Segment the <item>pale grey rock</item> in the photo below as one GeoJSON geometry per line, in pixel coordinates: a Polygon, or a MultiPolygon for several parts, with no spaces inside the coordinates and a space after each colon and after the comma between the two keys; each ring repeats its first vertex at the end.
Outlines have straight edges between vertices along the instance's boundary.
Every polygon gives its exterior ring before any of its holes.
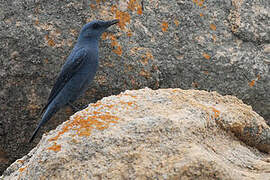
{"type": "Polygon", "coordinates": [[[4,173],[2,179],[14,179],[235,179],[233,180],[252,179],[264,180],[270,178],[270,155],[259,151],[270,152],[270,129],[262,117],[253,111],[251,107],[244,104],[234,96],[222,96],[215,92],[211,93],[205,91],[173,89],[162,89],[154,91],[149,88],[135,91],[127,91],[117,96],[106,97],[94,104],[90,104],[87,108],[75,114],[68,120],[54,130],[43,136],[39,144],[28,154],[11,165],[4,173]]]}

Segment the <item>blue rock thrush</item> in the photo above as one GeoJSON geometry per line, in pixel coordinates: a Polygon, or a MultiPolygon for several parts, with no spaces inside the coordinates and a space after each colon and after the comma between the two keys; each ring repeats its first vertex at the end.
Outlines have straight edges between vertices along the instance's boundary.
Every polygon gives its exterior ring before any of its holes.
{"type": "Polygon", "coordinates": [[[104,21],[99,20],[95,20],[85,25],[84,25],[81,31],[76,44],[71,53],[64,64],[60,73],[49,96],[48,101],[46,105],[42,111],[43,115],[41,120],[29,141],[32,142],[41,126],[45,123],[61,108],[67,105],[73,106],[72,104],[78,97],[84,93],[94,77],[98,67],[98,42],[103,32],[110,26],[119,22],[118,20],[104,21]]]}

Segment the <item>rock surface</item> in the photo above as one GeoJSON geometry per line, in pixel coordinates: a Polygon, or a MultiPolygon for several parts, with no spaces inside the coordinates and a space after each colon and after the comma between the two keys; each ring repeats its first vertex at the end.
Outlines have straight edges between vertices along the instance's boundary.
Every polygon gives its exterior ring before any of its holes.
{"type": "Polygon", "coordinates": [[[106,97],[94,104],[90,104],[87,108],[71,116],[69,120],[44,136],[38,145],[27,155],[13,163],[4,173],[4,179],[98,179],[180,179],[237,179],[270,179],[270,155],[259,151],[270,152],[270,129],[262,117],[253,111],[251,107],[244,104],[234,96],[222,96],[215,92],[211,93],[205,91],[173,89],[161,89],[155,91],[147,88],[141,90],[127,91],[117,96],[106,97]]]}
{"type": "MultiPolygon", "coordinates": [[[[56,76],[75,42],[79,31],[83,24],[93,19],[108,19],[119,18],[121,22],[118,27],[111,28],[109,32],[105,33],[100,44],[100,67],[95,81],[85,96],[77,103],[82,104],[88,104],[109,95],[117,94],[127,89],[138,89],[143,87],[160,88],[179,87],[186,90],[191,88],[218,92],[224,95],[235,95],[249,105],[270,123],[270,75],[269,71],[270,59],[270,1],[244,0],[226,0],[222,1],[210,0],[156,0],[142,1],[138,0],[100,1],[81,0],[59,1],[33,0],[24,1],[20,0],[13,0],[0,2],[0,110],[0,160],[0,173],[12,162],[29,152],[36,144],[25,144],[40,119],[38,115],[47,98],[52,87],[56,76]]],[[[40,135],[50,129],[54,128],[72,114],[61,110],[42,130],[40,135]]]]}

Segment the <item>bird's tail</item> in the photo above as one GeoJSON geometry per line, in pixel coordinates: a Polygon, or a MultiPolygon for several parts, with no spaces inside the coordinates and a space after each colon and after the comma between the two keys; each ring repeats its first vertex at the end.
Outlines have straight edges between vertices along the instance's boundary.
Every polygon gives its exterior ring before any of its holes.
{"type": "Polygon", "coordinates": [[[54,104],[50,104],[47,108],[44,114],[43,115],[41,120],[34,132],[29,140],[29,143],[31,143],[34,139],[36,137],[37,133],[42,125],[43,125],[57,112],[59,108],[55,107],[54,104]]]}

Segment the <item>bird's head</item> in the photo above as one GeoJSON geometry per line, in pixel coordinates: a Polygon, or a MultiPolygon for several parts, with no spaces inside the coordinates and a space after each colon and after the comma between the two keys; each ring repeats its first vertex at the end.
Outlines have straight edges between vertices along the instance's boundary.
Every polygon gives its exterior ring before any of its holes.
{"type": "Polygon", "coordinates": [[[79,37],[79,39],[86,39],[99,38],[104,31],[109,27],[119,22],[119,20],[101,21],[103,20],[93,20],[82,27],[79,37]]]}

